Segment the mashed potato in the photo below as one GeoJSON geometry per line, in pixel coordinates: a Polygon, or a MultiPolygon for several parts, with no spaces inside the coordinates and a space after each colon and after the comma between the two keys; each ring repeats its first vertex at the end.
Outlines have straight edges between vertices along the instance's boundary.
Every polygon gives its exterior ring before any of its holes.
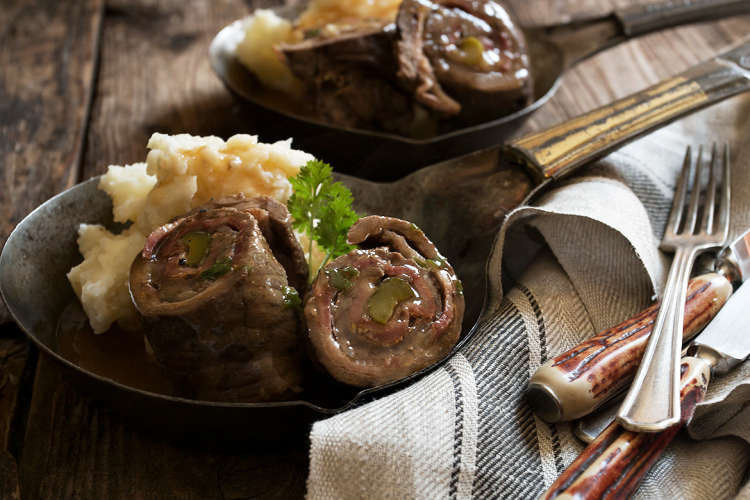
{"type": "Polygon", "coordinates": [[[282,43],[294,41],[294,35],[291,23],[269,10],[262,9],[257,11],[243,22],[245,34],[244,38],[238,45],[235,52],[240,62],[252,71],[264,86],[294,95],[299,95],[302,90],[302,84],[295,78],[278,53],[275,47],[282,43]]]}
{"type": "Polygon", "coordinates": [[[253,72],[265,86],[294,95],[300,95],[303,86],[292,74],[283,60],[276,47],[283,43],[295,43],[303,40],[305,31],[313,29],[319,29],[333,33],[337,32],[339,26],[349,26],[364,20],[379,20],[387,23],[395,20],[401,0],[312,0],[306,9],[294,23],[280,17],[270,10],[260,9],[243,21],[244,37],[237,45],[235,52],[240,62],[253,72]]]}
{"type": "Polygon", "coordinates": [[[68,273],[68,278],[86,313],[93,330],[97,333],[103,332],[116,320],[129,320],[135,316],[135,310],[129,295],[127,284],[130,265],[135,257],[143,248],[146,236],[132,226],[116,236],[100,225],[81,224],[79,228],[78,246],[85,260],[68,273]]]}
{"type": "Polygon", "coordinates": [[[143,210],[149,193],[157,182],[156,177],[147,175],[147,163],[138,163],[126,167],[122,166],[108,166],[108,172],[100,179],[99,188],[107,193],[113,199],[113,215],[116,222],[134,221],[143,210]]]}
{"type": "Polygon", "coordinates": [[[225,141],[217,137],[196,137],[184,134],[172,136],[154,133],[148,144],[150,150],[146,162],[127,166],[110,166],[98,185],[113,199],[113,214],[116,221],[133,223],[128,229],[117,235],[111,233],[101,226],[82,224],[79,229],[78,246],[85,260],[69,272],[68,277],[88,316],[93,329],[97,334],[106,331],[114,321],[129,321],[136,315],[128,292],[128,276],[131,263],[143,246],[147,235],[158,226],[210,200],[240,193],[250,196],[267,195],[285,204],[293,192],[288,178],[294,176],[306,162],[313,159],[312,155],[291,148],[291,140],[268,144],[258,143],[256,136],[236,135],[225,141]]]}

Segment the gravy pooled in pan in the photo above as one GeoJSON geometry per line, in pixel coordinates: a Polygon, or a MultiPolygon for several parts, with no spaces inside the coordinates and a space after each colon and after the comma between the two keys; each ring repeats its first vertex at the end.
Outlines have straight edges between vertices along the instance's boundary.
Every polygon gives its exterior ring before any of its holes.
{"type": "Polygon", "coordinates": [[[302,390],[304,366],[301,316],[295,306],[306,282],[307,269],[302,250],[290,227],[290,218],[285,206],[269,198],[261,197],[248,200],[237,197],[205,205],[155,230],[148,238],[142,253],[134,260],[130,274],[130,289],[134,305],[144,317],[144,331],[157,361],[164,366],[182,395],[199,399],[219,401],[265,401],[289,399],[302,390]]]}
{"type": "Polygon", "coordinates": [[[459,338],[464,309],[464,300],[461,285],[452,268],[422,231],[409,222],[389,217],[369,216],[361,219],[352,226],[348,234],[349,242],[360,247],[330,262],[319,274],[306,298],[305,313],[310,340],[318,360],[333,377],[342,382],[361,387],[375,386],[400,379],[432,364],[448,354],[459,338]]]}

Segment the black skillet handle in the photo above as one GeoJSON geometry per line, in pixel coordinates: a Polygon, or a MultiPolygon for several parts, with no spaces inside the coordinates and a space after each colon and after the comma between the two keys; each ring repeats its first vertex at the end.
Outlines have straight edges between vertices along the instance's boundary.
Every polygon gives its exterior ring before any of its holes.
{"type": "Polygon", "coordinates": [[[618,19],[626,36],[631,37],[658,30],[686,23],[699,22],[735,15],[750,13],[750,1],[746,0],[669,0],[664,2],[640,4],[618,9],[613,12],[614,16],[618,19]]]}
{"type": "Polygon", "coordinates": [[[750,42],[746,42],[732,50],[699,64],[676,76],[605,106],[540,132],[513,140],[507,147],[509,155],[520,163],[525,165],[540,182],[549,179],[556,179],[595,159],[602,157],[625,144],[653,130],[699,109],[750,89],[750,42]]]}

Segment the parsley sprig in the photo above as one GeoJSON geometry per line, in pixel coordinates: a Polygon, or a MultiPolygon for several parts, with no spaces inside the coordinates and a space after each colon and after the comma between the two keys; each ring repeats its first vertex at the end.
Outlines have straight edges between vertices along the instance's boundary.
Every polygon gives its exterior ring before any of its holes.
{"type": "Polygon", "coordinates": [[[308,252],[308,262],[311,282],[330,259],[345,254],[353,248],[347,241],[347,233],[350,227],[359,217],[351,207],[353,200],[350,190],[339,182],[333,182],[331,166],[321,161],[312,160],[302,167],[298,175],[290,179],[294,191],[288,202],[288,208],[294,220],[293,227],[308,234],[310,241],[308,252]],[[312,265],[312,243],[314,239],[326,252],[326,256],[318,269],[313,272],[312,265]]]}

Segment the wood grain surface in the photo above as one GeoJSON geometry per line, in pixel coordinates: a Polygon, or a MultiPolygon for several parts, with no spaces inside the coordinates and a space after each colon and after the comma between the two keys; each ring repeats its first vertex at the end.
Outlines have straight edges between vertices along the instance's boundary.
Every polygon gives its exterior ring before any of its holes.
{"type": "Polygon", "coordinates": [[[39,363],[20,470],[23,499],[114,499],[167,498],[216,500],[249,498],[276,499],[296,498],[303,496],[307,465],[307,457],[305,443],[266,448],[209,449],[173,442],[131,428],[114,414],[96,404],[61,379],[59,368],[43,356],[39,363]]]}
{"type": "MultiPolygon", "coordinates": [[[[0,175],[3,187],[0,191],[0,247],[4,244],[11,230],[26,214],[48,198],[76,183],[82,154],[94,79],[102,5],[99,0],[67,2],[11,0],[3,2],[0,26],[0,154],[0,175]]],[[[31,394],[31,377],[22,378],[22,374],[34,366],[27,364],[30,346],[16,326],[9,324],[0,327],[0,498],[19,498],[19,487],[17,458],[20,454],[25,423],[25,401],[31,394]]],[[[8,312],[0,300],[0,325],[9,320],[8,312]]]]}
{"type": "MultiPolygon", "coordinates": [[[[217,135],[225,138],[236,133],[260,134],[264,142],[289,138],[289,130],[278,124],[273,115],[263,113],[234,98],[227,92],[210,67],[207,49],[211,40],[222,27],[248,14],[253,8],[236,0],[197,1],[190,4],[177,0],[155,2],[116,0],[107,3],[102,33],[97,91],[93,106],[82,173],[82,179],[103,173],[110,164],[122,165],[145,160],[147,142],[152,133],[189,133],[195,135],[217,135]]],[[[282,3],[254,0],[246,3],[262,7],[282,3]]]]}
{"type": "MultiPolygon", "coordinates": [[[[9,0],[3,3],[0,27],[0,130],[1,171],[5,189],[0,190],[0,243],[4,242],[13,226],[36,205],[75,182],[103,172],[107,165],[144,161],[148,136],[154,132],[230,135],[238,132],[259,133],[265,142],[294,135],[304,141],[315,140],[315,129],[293,130],[270,114],[259,113],[231,97],[210,69],[207,56],[209,41],[220,28],[257,7],[278,4],[274,1],[78,0],[66,2],[9,0]]],[[[10,394],[0,393],[0,498],[13,498],[19,488],[22,499],[120,499],[183,498],[187,499],[296,498],[304,495],[307,470],[307,442],[267,448],[208,449],[172,443],[132,428],[64,380],[56,365],[41,355],[34,372],[10,394]],[[14,482],[16,461],[20,480],[14,482]]],[[[656,82],[712,55],[750,31],[750,18],[743,17],[670,30],[618,46],[581,63],[566,74],[557,95],[517,132],[521,134],[554,124],[656,82]]],[[[511,0],[511,4],[526,24],[556,23],[574,17],[603,13],[615,6],[633,3],[629,0],[511,0]]],[[[34,352],[0,365],[3,374],[33,369],[34,352]]],[[[27,348],[17,327],[4,327],[0,339],[0,357],[7,334],[8,344],[27,348]]]]}
{"type": "Polygon", "coordinates": [[[20,499],[18,467],[14,454],[18,455],[21,444],[19,437],[22,435],[28,401],[31,396],[30,386],[34,357],[29,344],[15,325],[8,324],[0,327],[0,494],[1,498],[20,499]]]}
{"type": "MultiPolygon", "coordinates": [[[[93,82],[102,5],[99,0],[66,2],[10,0],[3,3],[2,24],[0,31],[0,114],[0,156],[3,160],[1,173],[4,189],[0,190],[0,247],[4,243],[15,224],[40,203],[75,183],[82,152],[93,82]]],[[[0,305],[0,324],[8,317],[4,305],[0,305]]]]}

